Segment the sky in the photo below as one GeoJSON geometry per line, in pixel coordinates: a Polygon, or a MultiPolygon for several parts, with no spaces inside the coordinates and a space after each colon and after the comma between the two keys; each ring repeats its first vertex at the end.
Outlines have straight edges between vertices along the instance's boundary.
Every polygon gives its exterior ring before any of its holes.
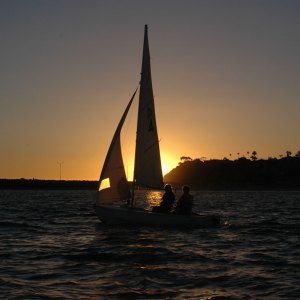
{"type": "MultiPolygon", "coordinates": [[[[254,0],[163,0],[108,0],[79,0],[33,1],[1,0],[0,5],[0,37],[1,41],[0,66],[0,178],[19,178],[97,180],[117,124],[140,79],[144,26],[148,24],[152,71],[152,78],[155,100],[158,131],[164,174],[177,166],[181,156],[205,159],[236,158],[256,150],[258,158],[278,157],[290,151],[294,154],[300,150],[300,58],[300,1],[254,0]]],[[[122,142],[125,167],[130,179],[132,175],[137,104],[136,100],[122,131],[122,142]]]]}

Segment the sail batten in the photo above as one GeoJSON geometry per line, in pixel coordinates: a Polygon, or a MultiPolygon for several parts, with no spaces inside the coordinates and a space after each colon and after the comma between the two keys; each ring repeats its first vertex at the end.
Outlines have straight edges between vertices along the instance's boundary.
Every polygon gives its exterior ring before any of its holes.
{"type": "Polygon", "coordinates": [[[148,29],[146,24],[145,26],[143,52],[139,99],[136,144],[134,175],[134,180],[137,185],[150,188],[161,188],[163,185],[163,179],[160,154],[159,143],[156,120],[152,83],[149,46],[148,39],[148,29]]]}

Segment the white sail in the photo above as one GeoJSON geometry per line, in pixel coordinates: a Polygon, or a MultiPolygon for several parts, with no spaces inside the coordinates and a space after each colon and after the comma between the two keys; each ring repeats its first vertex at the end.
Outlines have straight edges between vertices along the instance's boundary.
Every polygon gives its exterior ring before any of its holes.
{"type": "Polygon", "coordinates": [[[115,202],[119,200],[125,200],[129,199],[130,195],[130,190],[125,171],[122,156],[120,136],[121,130],[135,95],[137,90],[136,90],[133,95],[126,108],[119,123],[114,135],[107,154],[101,173],[99,181],[99,185],[97,203],[110,203],[115,202]]]}
{"type": "Polygon", "coordinates": [[[148,41],[148,36],[147,25],[145,25],[142,68],[140,87],[137,131],[135,161],[134,172],[134,181],[139,186],[153,188],[161,188],[163,185],[163,179],[160,154],[159,144],[155,113],[154,101],[151,76],[150,55],[148,41]]]}

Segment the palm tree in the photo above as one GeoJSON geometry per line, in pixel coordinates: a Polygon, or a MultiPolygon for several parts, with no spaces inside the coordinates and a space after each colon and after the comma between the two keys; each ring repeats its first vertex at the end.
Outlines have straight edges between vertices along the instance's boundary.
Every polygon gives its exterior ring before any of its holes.
{"type": "Polygon", "coordinates": [[[257,152],[254,150],[252,153],[252,154],[250,158],[254,161],[258,160],[257,159],[257,152]]]}

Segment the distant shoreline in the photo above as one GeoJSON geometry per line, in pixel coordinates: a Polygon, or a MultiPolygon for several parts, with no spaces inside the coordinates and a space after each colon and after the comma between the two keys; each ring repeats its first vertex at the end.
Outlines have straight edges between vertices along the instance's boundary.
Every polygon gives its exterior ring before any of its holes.
{"type": "MultiPolygon", "coordinates": [[[[0,190],[92,190],[96,191],[98,188],[98,181],[78,180],[51,180],[29,179],[0,179],[0,190]]],[[[192,186],[193,190],[206,191],[266,191],[299,191],[300,188],[294,187],[285,187],[256,186],[247,187],[243,186],[213,187],[208,188],[192,186]]],[[[181,186],[182,185],[170,182],[177,191],[181,189],[181,186]]]]}
{"type": "Polygon", "coordinates": [[[190,185],[192,189],[203,190],[221,190],[225,191],[246,190],[254,190],[293,191],[300,191],[300,179],[299,175],[300,169],[300,156],[294,157],[288,156],[280,159],[272,158],[265,160],[249,159],[242,157],[237,160],[232,161],[225,158],[222,160],[209,160],[203,161],[199,159],[192,159],[188,157],[174,169],[164,176],[164,180],[177,188],[183,183],[190,185]]]}
{"type": "Polygon", "coordinates": [[[98,186],[98,181],[64,180],[51,180],[29,179],[0,179],[0,190],[6,189],[21,190],[23,189],[28,190],[34,190],[36,189],[47,190],[45,189],[54,190],[97,190],[98,186]]]}

